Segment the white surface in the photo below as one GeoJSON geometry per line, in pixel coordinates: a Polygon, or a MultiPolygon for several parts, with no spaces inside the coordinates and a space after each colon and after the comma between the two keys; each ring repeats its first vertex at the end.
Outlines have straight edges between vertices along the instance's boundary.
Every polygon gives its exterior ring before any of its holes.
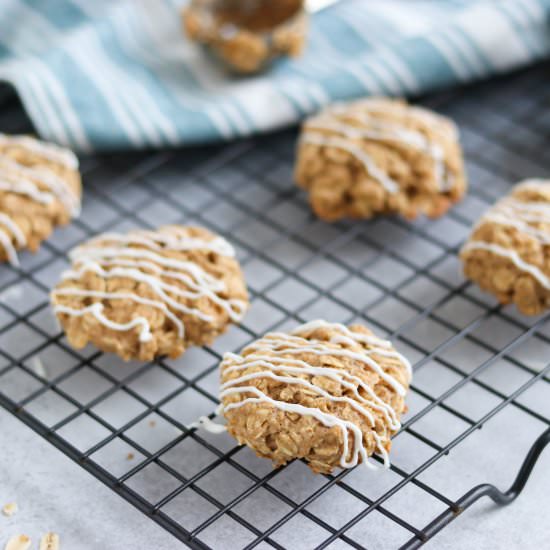
{"type": "MultiPolygon", "coordinates": [[[[26,533],[37,543],[40,535],[50,529],[60,534],[63,550],[118,550],[122,549],[145,550],[168,550],[185,547],[171,536],[37,436],[29,429],[4,411],[0,411],[0,448],[2,452],[0,460],[0,505],[13,501],[19,505],[19,512],[10,519],[0,515],[0,549],[12,534],[26,533]]],[[[550,505],[550,448],[543,455],[525,491],[517,502],[504,509],[497,508],[487,501],[476,505],[447,528],[428,544],[427,548],[449,550],[468,548],[485,549],[546,548],[550,535],[548,512],[550,505]]],[[[232,548],[229,543],[221,543],[216,546],[221,550],[232,548]]],[[[380,537],[378,548],[394,548],[383,544],[380,537]]],[[[511,461],[506,470],[512,471],[515,466],[511,461]]],[[[493,463],[496,477],[498,468],[493,463]]],[[[504,463],[507,457],[500,457],[504,463]]]]}
{"type": "Polygon", "coordinates": [[[6,412],[0,409],[0,507],[9,502],[17,502],[19,511],[9,519],[0,514],[0,548],[4,548],[7,541],[14,534],[27,534],[33,541],[32,549],[36,549],[41,535],[50,530],[60,534],[62,550],[166,550],[185,547],[166,532],[112,492],[6,412]]]}
{"type": "MultiPolygon", "coordinates": [[[[426,547],[435,550],[450,550],[472,548],[479,550],[505,549],[510,550],[522,548],[526,549],[547,548],[550,540],[550,524],[548,520],[550,507],[550,448],[547,448],[541,457],[524,491],[518,499],[508,507],[501,508],[492,503],[490,499],[482,499],[433,539],[426,547]]],[[[507,481],[498,483],[499,490],[507,489],[512,481],[513,475],[507,481]]],[[[499,467],[498,462],[493,462],[495,474],[487,479],[502,478],[495,473],[499,467]]],[[[505,470],[512,472],[511,463],[505,470]]],[[[505,455],[501,460],[506,461],[505,455]]]]}

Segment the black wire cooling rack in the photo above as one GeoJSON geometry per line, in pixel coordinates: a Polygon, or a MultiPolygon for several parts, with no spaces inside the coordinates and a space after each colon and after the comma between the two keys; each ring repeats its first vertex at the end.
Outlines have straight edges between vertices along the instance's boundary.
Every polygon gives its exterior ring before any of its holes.
{"type": "MultiPolygon", "coordinates": [[[[22,268],[0,267],[0,404],[81,466],[183,542],[194,548],[365,548],[418,548],[483,495],[504,504],[518,495],[549,436],[550,329],[546,317],[529,320],[510,308],[503,308],[462,278],[456,252],[475,219],[516,181],[527,176],[550,177],[550,65],[544,65],[496,81],[426,98],[423,103],[453,117],[461,127],[471,184],[468,197],[441,220],[409,222],[393,218],[328,225],[317,221],[291,180],[295,131],[216,148],[83,158],[85,188],[83,216],[68,227],[57,231],[36,255],[22,254],[22,268]],[[222,352],[236,350],[265,332],[320,317],[347,323],[358,319],[391,338],[414,362],[415,374],[403,427],[394,440],[392,469],[373,473],[360,467],[333,475],[314,476],[300,460],[276,471],[226,435],[216,436],[187,428],[199,415],[212,413],[217,404],[217,368],[222,352]],[[244,321],[210,347],[192,349],[179,360],[125,364],[94,349],[72,350],[55,324],[48,306],[48,292],[66,265],[66,252],[75,244],[99,232],[174,222],[199,224],[225,235],[235,244],[251,290],[252,308],[244,321]],[[519,470],[515,483],[504,493],[482,481],[508,487],[519,470]]],[[[14,97],[3,96],[0,112],[0,128],[9,133],[30,129],[14,97]]]]}

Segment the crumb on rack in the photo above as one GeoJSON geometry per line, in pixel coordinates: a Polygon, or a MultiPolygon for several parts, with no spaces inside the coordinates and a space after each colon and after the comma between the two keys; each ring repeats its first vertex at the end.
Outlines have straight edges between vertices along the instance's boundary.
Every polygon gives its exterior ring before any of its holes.
{"type": "Polygon", "coordinates": [[[22,534],[20,535],[16,535],[10,538],[5,547],[5,550],[28,550],[31,545],[31,539],[26,535],[22,534]]]}
{"type": "Polygon", "coordinates": [[[60,540],[59,535],[52,532],[48,532],[41,537],[40,543],[39,550],[59,550],[60,546],[60,540]]]}
{"type": "Polygon", "coordinates": [[[13,502],[5,504],[2,508],[2,512],[4,516],[9,517],[13,516],[18,510],[18,505],[14,502],[13,502]]]}

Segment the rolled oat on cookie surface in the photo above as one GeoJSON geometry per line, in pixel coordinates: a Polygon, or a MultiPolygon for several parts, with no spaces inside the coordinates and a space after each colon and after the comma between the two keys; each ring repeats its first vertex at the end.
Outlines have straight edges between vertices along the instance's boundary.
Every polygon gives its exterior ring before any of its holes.
{"type": "Polygon", "coordinates": [[[370,466],[369,456],[377,452],[389,464],[390,439],[400,427],[400,417],[406,411],[405,398],[411,379],[411,367],[407,359],[397,352],[390,342],[379,338],[362,325],[347,326],[323,321],[313,321],[297,328],[290,333],[272,332],[245,347],[240,354],[226,354],[221,365],[221,410],[227,421],[227,431],[242,444],[246,444],[260,456],[271,459],[276,467],[298,458],[304,458],[315,473],[329,473],[335,468],[350,468],[360,463],[370,466]]]}
{"type": "Polygon", "coordinates": [[[521,312],[527,315],[539,315],[550,308],[550,180],[531,179],[518,183],[508,195],[501,199],[480,218],[462,249],[460,255],[463,264],[465,276],[479,285],[482,289],[491,293],[503,304],[514,303],[521,312]]]}
{"type": "Polygon", "coordinates": [[[75,248],[70,254],[72,262],[71,269],[63,273],[61,281],[51,293],[53,307],[71,345],[78,349],[91,343],[103,351],[115,353],[124,359],[151,360],[158,356],[167,355],[173,358],[180,356],[189,346],[209,344],[232,324],[240,322],[248,307],[248,296],[243,275],[233,248],[225,239],[199,227],[170,225],[162,227],[155,231],[137,230],[125,234],[109,233],[100,235],[75,248]]]}
{"type": "Polygon", "coordinates": [[[66,224],[80,213],[81,189],[81,178],[78,170],[79,164],[77,157],[69,150],[50,143],[43,142],[29,136],[13,136],[0,133],[0,261],[7,261],[16,266],[19,265],[18,251],[24,249],[36,252],[43,241],[48,238],[56,226],[66,224]]]}
{"type": "Polygon", "coordinates": [[[295,177],[297,184],[308,192],[311,206],[318,217],[326,221],[334,221],[344,218],[370,218],[382,214],[399,214],[410,220],[422,214],[434,218],[441,216],[464,195],[467,185],[457,127],[451,120],[424,108],[408,105],[405,101],[383,98],[369,98],[348,103],[333,104],[304,122],[298,143],[295,177]]]}

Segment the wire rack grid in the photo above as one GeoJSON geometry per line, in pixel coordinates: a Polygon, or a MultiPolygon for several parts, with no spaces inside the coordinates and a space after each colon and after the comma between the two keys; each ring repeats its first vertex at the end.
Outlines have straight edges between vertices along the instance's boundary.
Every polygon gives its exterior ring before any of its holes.
{"type": "MultiPolygon", "coordinates": [[[[457,251],[477,216],[522,177],[550,176],[550,160],[547,155],[550,118],[548,64],[492,82],[426,98],[422,102],[454,118],[461,128],[471,184],[469,195],[442,220],[408,222],[394,217],[362,222],[321,223],[312,216],[306,199],[292,182],[295,130],[222,147],[204,147],[193,151],[122,154],[82,159],[85,187],[83,215],[68,227],[56,231],[36,255],[22,254],[22,268],[0,267],[0,404],[136,507],[193,548],[365,548],[414,548],[424,543],[482,495],[506,503],[519,492],[549,436],[550,329],[546,317],[531,319],[520,316],[513,308],[503,308],[461,277],[457,251]],[[217,402],[219,360],[225,351],[236,351],[268,330],[288,328],[314,318],[365,323],[394,341],[398,349],[413,360],[415,375],[401,432],[394,438],[392,469],[373,473],[362,468],[316,477],[299,460],[277,470],[226,435],[216,436],[188,426],[201,415],[212,414],[217,402]],[[67,265],[66,254],[71,247],[100,231],[174,223],[200,224],[226,236],[235,245],[251,291],[252,307],[241,326],[233,328],[210,347],[190,349],[181,359],[128,364],[90,348],[77,352],[70,348],[51,315],[47,294],[67,265]],[[533,442],[537,440],[515,483],[505,495],[483,481],[508,486],[533,442]],[[518,433],[512,443],[508,435],[511,426],[518,433]],[[502,454],[509,456],[507,464],[497,461],[502,454]]],[[[29,125],[13,97],[5,95],[0,113],[0,128],[10,132],[28,131],[29,125]]]]}

